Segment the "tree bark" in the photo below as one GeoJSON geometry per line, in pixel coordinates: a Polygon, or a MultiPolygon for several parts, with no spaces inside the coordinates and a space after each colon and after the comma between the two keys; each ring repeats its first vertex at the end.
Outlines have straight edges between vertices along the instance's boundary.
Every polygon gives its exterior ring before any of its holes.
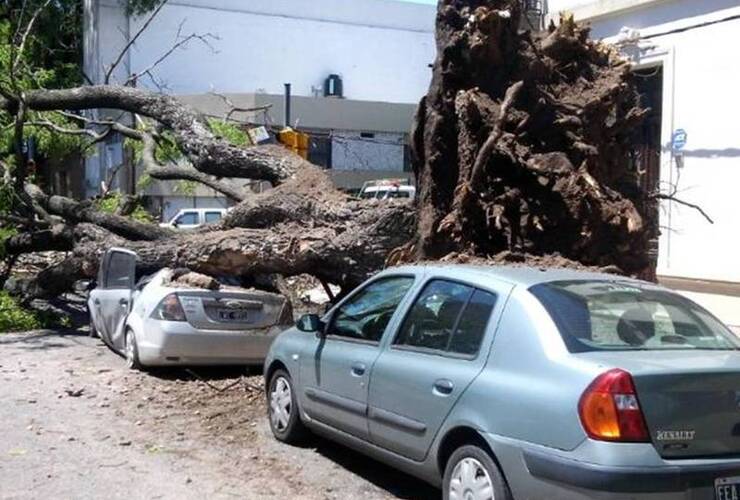
{"type": "Polygon", "coordinates": [[[630,166],[630,135],[644,115],[628,66],[611,48],[588,39],[588,29],[577,26],[571,18],[563,18],[560,25],[539,36],[518,30],[521,12],[519,0],[440,0],[437,21],[437,53],[430,89],[419,105],[412,134],[414,162],[419,188],[418,232],[413,242],[405,248],[405,259],[440,258],[451,253],[485,256],[520,254],[538,256],[553,255],[595,266],[615,265],[625,273],[651,277],[655,268],[648,248],[657,235],[656,207],[647,197],[630,166]]]}

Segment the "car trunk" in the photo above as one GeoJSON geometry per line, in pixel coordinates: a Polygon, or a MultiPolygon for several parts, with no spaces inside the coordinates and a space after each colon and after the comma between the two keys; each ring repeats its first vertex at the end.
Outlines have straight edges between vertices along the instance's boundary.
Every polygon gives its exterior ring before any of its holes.
{"type": "Polygon", "coordinates": [[[281,295],[257,291],[217,291],[190,290],[176,292],[183,307],[187,321],[194,327],[203,330],[231,330],[235,331],[267,329],[276,325],[286,325],[292,323],[292,313],[289,302],[281,295]]]}
{"type": "Polygon", "coordinates": [[[654,446],[662,457],[673,459],[684,458],[715,457],[740,454],[740,351],[672,351],[593,352],[577,355],[595,361],[606,368],[622,368],[632,375],[640,404],[654,446]]]}

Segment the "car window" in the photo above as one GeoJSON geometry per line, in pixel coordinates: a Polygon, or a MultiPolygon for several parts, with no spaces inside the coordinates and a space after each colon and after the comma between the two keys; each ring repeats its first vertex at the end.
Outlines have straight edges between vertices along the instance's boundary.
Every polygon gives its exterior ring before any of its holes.
{"type": "Polygon", "coordinates": [[[217,211],[214,211],[210,212],[206,212],[205,215],[205,222],[208,223],[215,222],[221,219],[222,215],[222,213],[217,211]]]}
{"type": "Polygon", "coordinates": [[[541,302],[552,318],[571,352],[602,350],[624,350],[707,349],[727,350],[740,348],[740,341],[717,320],[691,301],[679,295],[651,285],[624,281],[582,280],[546,283],[535,286],[529,289],[541,302]]]}
{"type": "Polygon", "coordinates": [[[185,212],[178,217],[176,221],[178,225],[193,225],[198,224],[198,216],[197,212],[185,212]]]}
{"type": "Polygon", "coordinates": [[[334,336],[351,338],[376,342],[380,340],[393,314],[414,282],[413,277],[401,276],[380,279],[368,285],[342,305],[333,315],[328,334],[334,336]]]}
{"type": "Polygon", "coordinates": [[[496,302],[496,297],[494,294],[480,290],[476,290],[465,307],[459,321],[458,326],[453,335],[449,346],[448,351],[459,354],[468,355],[475,355],[479,350],[490,318],[496,302]]]}
{"type": "Polygon", "coordinates": [[[396,345],[416,347],[446,351],[462,311],[474,291],[472,287],[457,283],[441,280],[434,280],[426,285],[407,315],[394,342],[396,345]]]}
{"type": "Polygon", "coordinates": [[[134,277],[131,273],[131,256],[122,252],[113,252],[109,257],[107,271],[105,279],[105,288],[110,289],[126,289],[131,287],[134,277]]]}

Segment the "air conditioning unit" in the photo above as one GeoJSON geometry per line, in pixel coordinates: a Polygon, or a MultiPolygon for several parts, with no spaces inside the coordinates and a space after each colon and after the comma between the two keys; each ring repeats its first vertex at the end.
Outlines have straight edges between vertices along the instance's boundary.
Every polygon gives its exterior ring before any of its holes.
{"type": "Polygon", "coordinates": [[[326,79],[324,83],[324,97],[332,97],[339,98],[343,97],[343,84],[342,80],[340,76],[336,74],[330,74],[326,79]]]}

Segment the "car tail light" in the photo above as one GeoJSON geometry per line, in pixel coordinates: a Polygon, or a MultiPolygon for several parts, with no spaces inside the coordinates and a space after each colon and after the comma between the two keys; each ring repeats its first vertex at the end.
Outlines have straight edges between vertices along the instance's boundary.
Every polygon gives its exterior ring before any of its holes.
{"type": "Polygon", "coordinates": [[[649,442],[649,435],[639,403],[632,378],[628,372],[618,369],[614,369],[600,375],[590,384],[581,397],[579,404],[579,415],[584,428],[590,437],[597,440],[627,442],[649,442]]]}
{"type": "Polygon", "coordinates": [[[166,296],[161,302],[154,312],[153,317],[157,319],[169,321],[186,321],[186,316],[179,299],[177,295],[173,293],[166,296]]]}

